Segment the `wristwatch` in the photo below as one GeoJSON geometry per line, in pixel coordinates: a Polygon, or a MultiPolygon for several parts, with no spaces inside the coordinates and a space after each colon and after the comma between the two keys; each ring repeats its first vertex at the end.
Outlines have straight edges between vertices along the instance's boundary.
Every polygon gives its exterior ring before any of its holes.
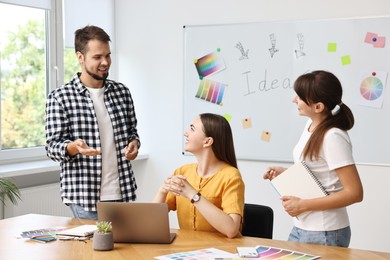
{"type": "Polygon", "coordinates": [[[200,192],[198,192],[192,197],[191,202],[192,203],[194,203],[199,201],[201,196],[200,192]]]}

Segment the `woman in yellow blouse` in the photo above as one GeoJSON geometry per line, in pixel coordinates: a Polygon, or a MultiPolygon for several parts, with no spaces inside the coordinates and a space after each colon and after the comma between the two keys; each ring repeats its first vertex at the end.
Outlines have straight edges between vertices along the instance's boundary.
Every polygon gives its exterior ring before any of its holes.
{"type": "Polygon", "coordinates": [[[238,168],[234,149],[232,133],[229,123],[224,117],[214,114],[206,113],[199,115],[185,132],[185,151],[190,152],[196,157],[198,163],[188,164],[176,169],[174,173],[166,179],[154,198],[154,202],[166,202],[171,210],[177,210],[177,214],[180,228],[202,231],[210,231],[219,232],[230,238],[239,236],[241,227],[244,205],[244,194],[245,186],[238,168]]]}

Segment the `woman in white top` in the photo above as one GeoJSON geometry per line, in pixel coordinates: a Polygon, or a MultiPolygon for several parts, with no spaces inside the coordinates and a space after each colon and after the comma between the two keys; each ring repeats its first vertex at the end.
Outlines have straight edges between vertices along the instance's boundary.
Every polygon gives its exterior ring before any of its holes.
{"type": "MultiPolygon", "coordinates": [[[[308,166],[328,192],[330,196],[308,199],[303,199],[292,196],[282,196],[281,198],[284,209],[290,216],[295,217],[304,212],[310,212],[302,218],[294,218],[294,226],[288,240],[292,241],[325,245],[348,247],[350,241],[351,233],[346,206],[363,200],[363,188],[352,154],[352,145],[347,132],[354,126],[354,117],[349,107],[342,102],[342,86],[336,76],[329,72],[323,71],[315,71],[299,76],[294,85],[294,89],[297,95],[293,101],[297,106],[299,115],[308,117],[309,119],[299,140],[293,151],[294,162],[305,161],[308,166]]],[[[263,176],[264,179],[272,179],[283,172],[286,168],[280,167],[270,167],[263,176]]]]}

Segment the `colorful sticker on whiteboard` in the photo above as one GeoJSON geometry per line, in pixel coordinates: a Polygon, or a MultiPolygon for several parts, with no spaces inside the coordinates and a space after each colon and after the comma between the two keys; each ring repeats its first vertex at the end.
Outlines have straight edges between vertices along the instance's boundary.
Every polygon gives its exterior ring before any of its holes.
{"type": "Polygon", "coordinates": [[[336,52],[337,50],[337,43],[331,42],[333,43],[329,42],[328,45],[328,52],[336,52]]]}
{"type": "Polygon", "coordinates": [[[350,65],[351,63],[351,59],[350,55],[344,55],[346,56],[341,56],[341,64],[344,65],[350,65]]]}
{"type": "Polygon", "coordinates": [[[224,118],[230,123],[232,119],[232,115],[228,114],[224,114],[224,118]]]}
{"type": "Polygon", "coordinates": [[[224,92],[227,85],[219,82],[208,79],[202,79],[200,82],[197,92],[195,96],[195,97],[212,103],[217,104],[222,106],[223,105],[222,101],[223,101],[224,92]]]}
{"type": "Polygon", "coordinates": [[[202,79],[205,77],[221,71],[225,69],[226,68],[223,60],[220,54],[220,49],[216,49],[218,50],[204,56],[198,59],[194,60],[194,63],[198,72],[200,79],[202,79]]]}
{"type": "Polygon", "coordinates": [[[366,71],[360,73],[359,92],[360,93],[359,98],[359,104],[366,106],[377,108],[381,108],[383,101],[383,95],[386,84],[387,78],[387,72],[381,71],[374,71],[370,72],[366,71]]]}

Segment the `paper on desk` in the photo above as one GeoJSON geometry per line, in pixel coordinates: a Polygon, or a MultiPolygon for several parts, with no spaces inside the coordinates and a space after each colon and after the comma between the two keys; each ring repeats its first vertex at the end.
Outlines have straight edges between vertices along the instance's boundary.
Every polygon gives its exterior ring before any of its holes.
{"type": "Polygon", "coordinates": [[[200,259],[204,259],[204,260],[208,259],[212,260],[213,259],[232,259],[237,258],[237,255],[221,250],[213,248],[208,248],[204,249],[196,250],[194,251],[182,252],[166,255],[155,257],[155,259],[164,260],[171,260],[175,259],[175,260],[179,259],[181,260],[200,259]]]}

